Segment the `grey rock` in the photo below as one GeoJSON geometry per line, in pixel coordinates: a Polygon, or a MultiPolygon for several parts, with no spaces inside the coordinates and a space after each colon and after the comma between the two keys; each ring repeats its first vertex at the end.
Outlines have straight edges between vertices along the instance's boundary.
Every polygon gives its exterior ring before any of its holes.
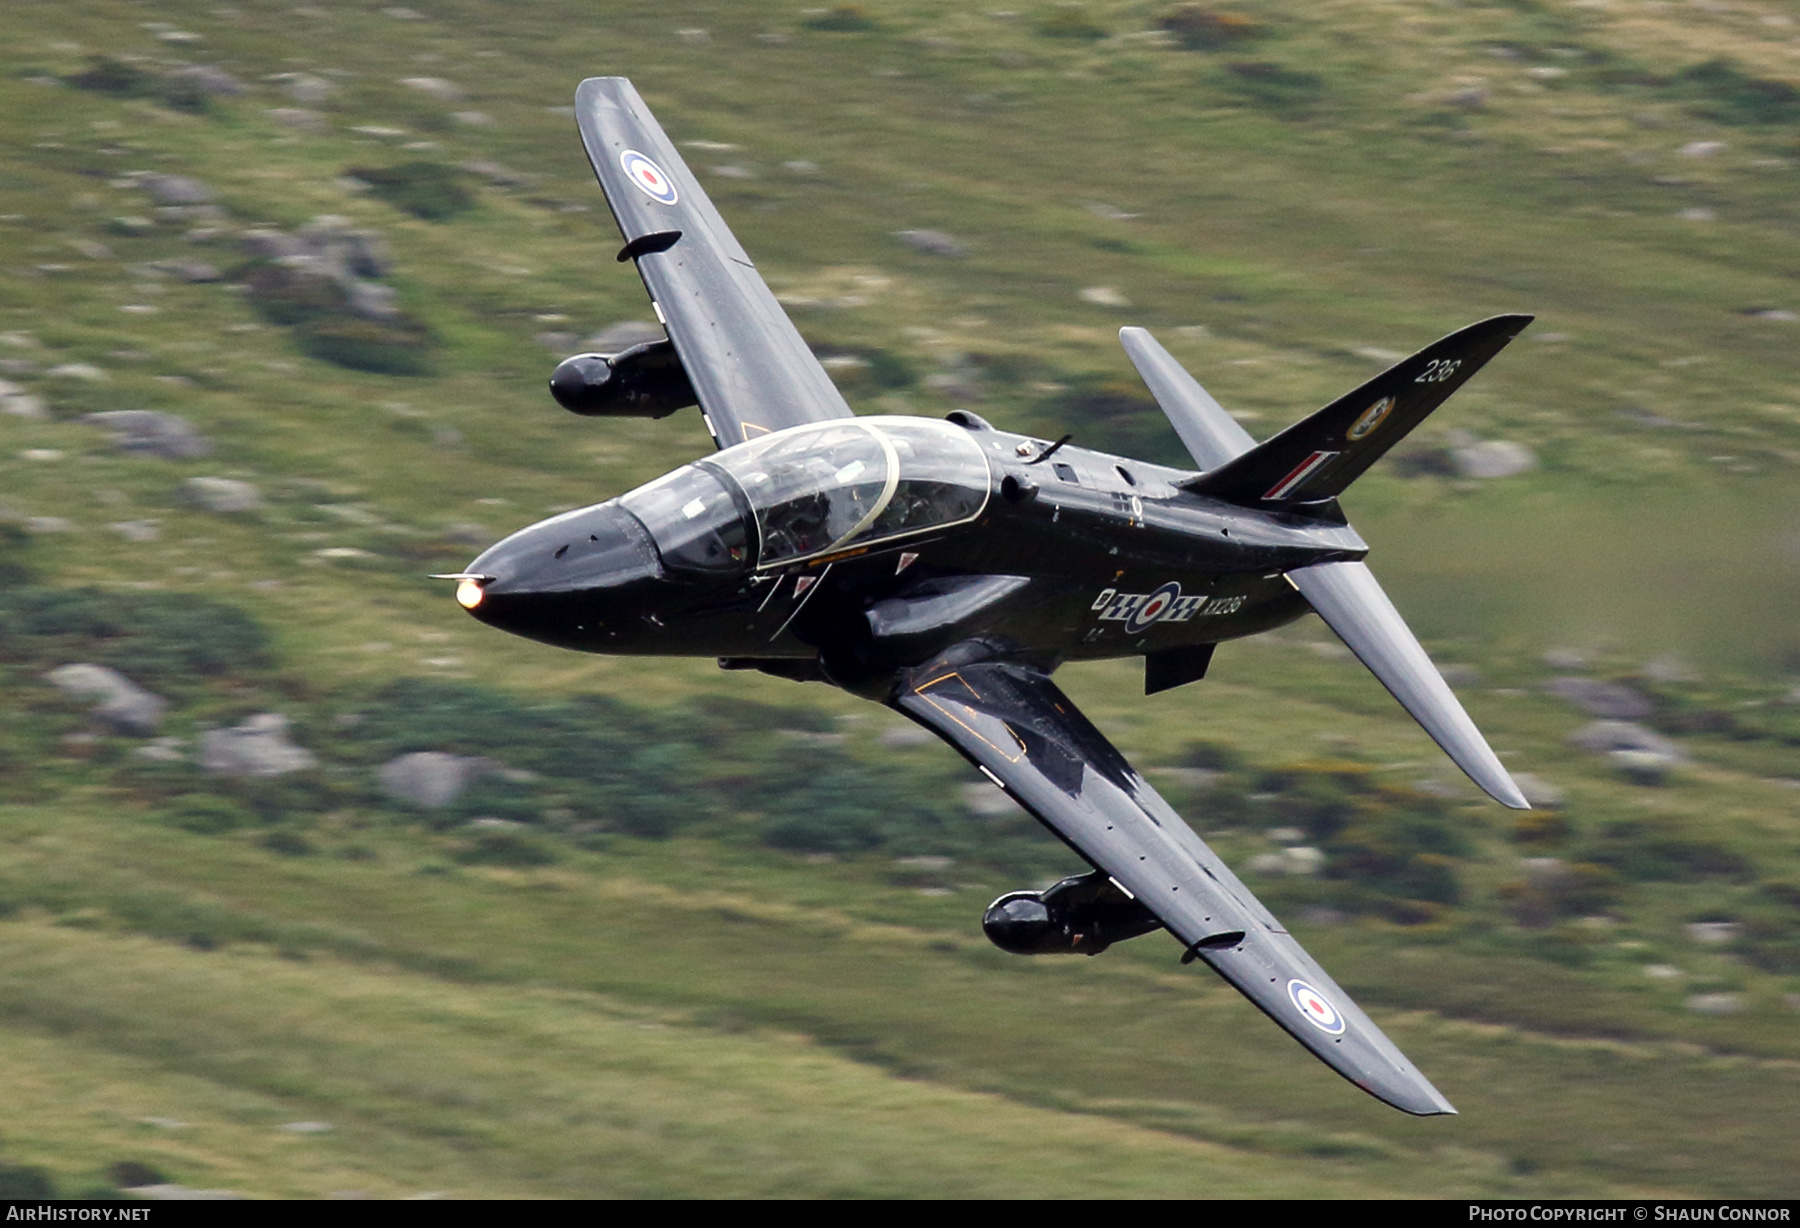
{"type": "Polygon", "coordinates": [[[290,99],[307,106],[323,103],[335,93],[335,86],[327,78],[305,73],[284,74],[283,90],[290,99]]]}
{"type": "Polygon", "coordinates": [[[242,243],[245,250],[251,256],[278,262],[308,254],[308,245],[302,240],[277,230],[265,228],[255,228],[245,232],[242,237],[242,243]]]}
{"type": "Polygon", "coordinates": [[[392,263],[385,243],[376,232],[358,228],[347,218],[336,215],[320,215],[299,229],[296,236],[311,256],[327,265],[332,275],[377,278],[387,275],[392,263]]]}
{"type": "Polygon", "coordinates": [[[107,372],[99,367],[89,363],[74,362],[56,365],[44,373],[48,376],[78,379],[88,382],[106,382],[109,378],[107,372]]]}
{"type": "Polygon", "coordinates": [[[193,65],[176,71],[174,77],[190,83],[203,94],[212,97],[233,97],[241,95],[247,90],[244,83],[232,74],[214,65],[193,65]]]}
{"type": "Polygon", "coordinates": [[[462,100],[466,95],[460,87],[446,79],[435,77],[413,77],[401,79],[399,83],[429,96],[438,101],[448,103],[462,100]]]}
{"type": "Polygon", "coordinates": [[[44,401],[38,396],[22,393],[9,393],[0,396],[0,411],[13,416],[37,420],[43,420],[49,417],[44,401]]]}
{"type": "Polygon", "coordinates": [[[149,174],[140,179],[140,184],[160,206],[191,206],[208,204],[213,198],[213,192],[199,181],[188,176],[149,174]]]}
{"type": "Polygon", "coordinates": [[[183,492],[188,499],[210,511],[222,513],[244,513],[258,510],[263,507],[263,500],[257,488],[249,482],[221,477],[200,476],[187,479],[183,484],[183,492]]]}
{"type": "Polygon", "coordinates": [[[73,531],[75,527],[74,522],[64,517],[47,516],[29,517],[24,526],[28,532],[36,534],[66,532],[73,531]]]}
{"type": "Polygon", "coordinates": [[[317,763],[314,755],[290,741],[287,732],[288,720],[280,714],[266,713],[253,716],[235,728],[210,730],[202,737],[199,760],[202,769],[224,775],[270,777],[310,768],[317,763]]]}
{"type": "Polygon", "coordinates": [[[1691,995],[1685,1003],[1688,1010],[1705,1015],[1716,1016],[1730,1015],[1741,1012],[1744,1007],[1742,994],[1724,992],[1691,995]]]}
{"type": "Polygon", "coordinates": [[[1660,784],[1679,762],[1667,755],[1655,751],[1633,750],[1619,750],[1606,753],[1606,758],[1625,776],[1636,783],[1650,785],[1660,784]]]}
{"type": "Polygon", "coordinates": [[[221,279],[221,272],[216,266],[203,261],[193,260],[171,260],[160,263],[160,267],[184,282],[193,283],[206,283],[215,282],[221,279]]]}
{"type": "Polygon", "coordinates": [[[1623,752],[1663,755],[1673,762],[1687,762],[1687,755],[1675,742],[1636,723],[1619,720],[1598,720],[1585,725],[1569,737],[1570,744],[1597,753],[1607,754],[1623,752]]]}
{"type": "Polygon", "coordinates": [[[1521,864],[1527,883],[1538,890],[1554,893],[1564,889],[1572,880],[1572,873],[1564,859],[1554,857],[1522,858],[1521,864]]]}
{"type": "Polygon", "coordinates": [[[128,541],[136,543],[144,543],[157,540],[159,536],[158,522],[154,520],[133,520],[113,523],[109,526],[128,541]]]}
{"type": "Polygon", "coordinates": [[[1514,476],[1535,469],[1538,459],[1530,449],[1521,444],[1503,441],[1483,441],[1452,449],[1451,454],[1460,477],[1485,480],[1514,476]]]}
{"type": "Polygon", "coordinates": [[[161,411],[139,410],[118,410],[87,414],[83,420],[106,429],[112,434],[115,443],[122,451],[177,460],[204,457],[210,453],[211,445],[182,417],[161,411]]]}
{"type": "Polygon", "coordinates": [[[1690,940],[1698,944],[1707,945],[1721,945],[1729,943],[1736,939],[1741,930],[1741,926],[1734,922],[1695,922],[1687,924],[1684,928],[1690,940]]]}
{"type": "Polygon", "coordinates": [[[550,330],[534,334],[534,342],[553,354],[565,354],[577,347],[578,339],[576,333],[560,330],[550,330]]]}
{"type": "Polygon", "coordinates": [[[967,255],[967,248],[952,236],[940,231],[924,229],[893,231],[893,236],[908,246],[927,254],[951,258],[967,255]]]}
{"type": "Polygon", "coordinates": [[[495,122],[491,116],[484,112],[472,110],[460,110],[451,113],[451,117],[458,122],[470,126],[491,126],[495,122]]]}
{"type": "Polygon", "coordinates": [[[354,280],[348,287],[348,306],[353,313],[371,320],[388,320],[400,315],[396,293],[391,287],[374,281],[354,280]]]}
{"type": "Polygon", "coordinates": [[[65,693],[77,699],[97,701],[91,715],[122,732],[143,735],[154,734],[168,708],[168,702],[139,686],[117,671],[105,666],[87,663],[76,663],[57,667],[45,675],[46,679],[65,693]]]}
{"type": "Polygon", "coordinates": [[[320,112],[305,108],[273,108],[268,111],[268,115],[278,123],[298,131],[318,133],[325,131],[327,126],[325,118],[320,112]]]}
{"type": "Polygon", "coordinates": [[[396,799],[426,808],[437,809],[450,805],[467,787],[500,767],[495,761],[484,757],[461,756],[443,752],[413,752],[393,759],[379,769],[378,776],[384,791],[396,799]]]}
{"type": "Polygon", "coordinates": [[[615,322],[581,343],[583,348],[594,352],[612,354],[617,353],[638,344],[662,339],[665,335],[664,330],[658,325],[650,322],[633,320],[615,322]]]}
{"type": "Polygon", "coordinates": [[[1637,691],[1622,684],[1581,677],[1567,676],[1554,679],[1546,686],[1547,690],[1594,716],[1624,720],[1639,720],[1652,714],[1655,706],[1650,699],[1637,691]]]}
{"type": "Polygon", "coordinates": [[[1324,866],[1326,859],[1324,853],[1315,847],[1305,846],[1297,846],[1284,849],[1281,854],[1287,873],[1298,876],[1310,876],[1316,874],[1324,866]]]}
{"type": "Polygon", "coordinates": [[[1559,648],[1544,652],[1543,661],[1552,668],[1562,670],[1582,669],[1587,663],[1587,657],[1581,650],[1570,648],[1559,648]]]}

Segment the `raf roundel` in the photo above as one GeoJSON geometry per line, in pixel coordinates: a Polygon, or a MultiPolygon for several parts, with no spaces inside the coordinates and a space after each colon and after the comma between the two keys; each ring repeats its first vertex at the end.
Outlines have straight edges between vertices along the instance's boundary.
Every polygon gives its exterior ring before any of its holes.
{"type": "Polygon", "coordinates": [[[1127,622],[1125,629],[1127,633],[1135,635],[1143,632],[1160,620],[1181,595],[1180,585],[1176,582],[1168,582],[1152,592],[1127,622]]]}
{"type": "Polygon", "coordinates": [[[671,178],[650,158],[635,150],[626,150],[620,156],[620,164],[632,183],[652,199],[665,205],[674,205],[678,198],[677,191],[671,178]]]}
{"type": "Polygon", "coordinates": [[[1331,1035],[1343,1034],[1346,1025],[1342,1016],[1327,998],[1305,981],[1294,979],[1288,982],[1288,993],[1295,1006],[1306,1019],[1316,1027],[1331,1035]]]}

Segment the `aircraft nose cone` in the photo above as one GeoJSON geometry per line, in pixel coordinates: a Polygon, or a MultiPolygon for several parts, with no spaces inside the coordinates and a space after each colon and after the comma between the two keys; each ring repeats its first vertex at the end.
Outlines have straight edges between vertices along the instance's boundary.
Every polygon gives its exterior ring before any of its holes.
{"type": "Polygon", "coordinates": [[[469,572],[493,577],[482,586],[487,597],[567,594],[612,588],[661,575],[652,540],[636,519],[615,504],[607,503],[558,516],[519,531],[484,552],[469,567],[469,572]]]}
{"type": "Polygon", "coordinates": [[[490,548],[469,565],[466,575],[485,578],[459,584],[458,601],[475,617],[502,630],[552,643],[575,644],[602,622],[626,614],[663,575],[652,540],[636,519],[615,504],[609,503],[564,514],[523,529],[490,548]],[[472,582],[480,585],[478,594],[465,591],[472,582]]]}

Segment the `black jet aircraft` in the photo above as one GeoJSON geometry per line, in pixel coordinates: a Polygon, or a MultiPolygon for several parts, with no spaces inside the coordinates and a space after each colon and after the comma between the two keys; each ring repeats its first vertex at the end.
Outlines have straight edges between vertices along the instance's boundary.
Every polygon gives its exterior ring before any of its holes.
{"type": "Polygon", "coordinates": [[[628,79],[594,78],[579,85],[575,110],[586,151],[625,241],[617,259],[634,262],[667,336],[611,355],[577,354],[556,368],[550,389],[577,414],[660,417],[696,403],[718,451],[624,495],[543,521],[503,539],[456,576],[458,601],[477,619],[514,634],[586,653],[715,656],[722,667],[829,683],[889,706],[946,740],[1094,868],[1043,891],[1005,894],[983,916],[985,934],[1011,953],[1096,953],[1117,941],[1164,929],[1314,1054],[1375,1097],[1414,1115],[1455,1110],[1051,680],[1063,661],[1143,656],[1147,694],[1202,679],[1217,645],[1318,613],[1453,759],[1490,796],[1522,810],[1525,800],[1363,562],[1368,548],[1341,513],[1337,496],[1530,323],[1527,315],[1498,316],[1455,332],[1258,445],[1143,328],[1122,329],[1123,346],[1197,465],[1180,470],[1008,432],[964,410],[942,419],[854,415],[628,79]]]}

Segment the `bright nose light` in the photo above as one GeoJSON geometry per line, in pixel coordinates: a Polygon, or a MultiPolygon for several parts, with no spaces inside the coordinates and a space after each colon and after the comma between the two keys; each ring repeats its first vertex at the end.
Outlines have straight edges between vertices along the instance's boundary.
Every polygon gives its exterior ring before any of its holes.
{"type": "Polygon", "coordinates": [[[470,579],[464,579],[458,584],[455,595],[458,602],[462,607],[468,610],[473,610],[480,604],[484,596],[484,591],[480,583],[470,579]]]}

